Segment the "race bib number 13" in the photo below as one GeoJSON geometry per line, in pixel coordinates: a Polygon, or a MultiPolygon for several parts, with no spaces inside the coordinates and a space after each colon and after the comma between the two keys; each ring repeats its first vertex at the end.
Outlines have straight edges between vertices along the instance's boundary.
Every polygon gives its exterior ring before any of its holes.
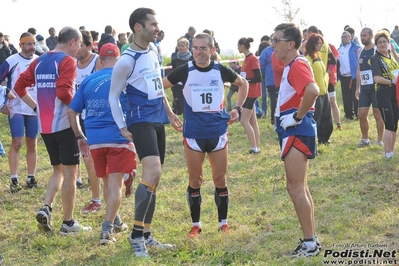
{"type": "Polygon", "coordinates": [[[164,90],[162,80],[159,74],[158,73],[154,73],[146,76],[145,75],[145,80],[147,85],[148,91],[148,99],[150,100],[162,97],[164,96],[164,90]]]}

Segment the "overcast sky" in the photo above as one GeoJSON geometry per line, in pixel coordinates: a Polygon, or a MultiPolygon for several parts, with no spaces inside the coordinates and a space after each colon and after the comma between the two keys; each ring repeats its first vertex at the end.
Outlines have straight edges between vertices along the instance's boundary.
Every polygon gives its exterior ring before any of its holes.
{"type": "MultiPolygon", "coordinates": [[[[251,0],[239,1],[240,5],[231,4],[235,1],[195,1],[169,0],[152,0],[147,2],[144,6],[154,9],[160,27],[165,33],[165,38],[161,45],[163,54],[170,55],[174,50],[177,39],[186,33],[189,26],[194,26],[198,32],[208,29],[214,30],[216,39],[222,50],[231,50],[237,55],[236,43],[242,37],[251,37],[255,40],[252,44],[251,51],[256,52],[261,37],[266,34],[270,35],[277,24],[287,21],[272,7],[282,10],[282,5],[280,0],[268,1],[251,0]]],[[[109,1],[101,0],[69,0],[65,1],[55,0],[43,0],[39,1],[25,0],[18,0],[15,4],[10,0],[2,0],[2,12],[0,28],[0,32],[10,35],[14,45],[18,45],[19,36],[30,27],[35,28],[47,39],[49,27],[55,27],[58,32],[63,26],[72,26],[77,28],[83,25],[89,30],[95,30],[102,33],[106,25],[111,25],[116,29],[117,33],[129,31],[128,20],[131,13],[137,8],[143,6],[136,1],[116,0],[109,1]]],[[[334,1],[326,0],[291,0],[294,9],[300,8],[296,23],[302,18],[308,26],[314,25],[323,30],[326,41],[338,46],[343,28],[347,24],[353,27],[358,35],[363,26],[369,26],[375,31],[385,27],[393,31],[394,25],[399,24],[399,18],[395,13],[399,4],[399,0],[387,0],[383,1],[371,0],[338,0],[334,1]]]]}

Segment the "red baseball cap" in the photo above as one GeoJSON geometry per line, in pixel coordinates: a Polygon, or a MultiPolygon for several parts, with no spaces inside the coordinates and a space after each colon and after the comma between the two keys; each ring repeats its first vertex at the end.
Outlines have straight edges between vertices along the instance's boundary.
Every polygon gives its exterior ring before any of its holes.
{"type": "Polygon", "coordinates": [[[99,56],[107,56],[116,57],[120,56],[120,52],[118,46],[112,43],[107,43],[102,46],[100,51],[99,56]]]}

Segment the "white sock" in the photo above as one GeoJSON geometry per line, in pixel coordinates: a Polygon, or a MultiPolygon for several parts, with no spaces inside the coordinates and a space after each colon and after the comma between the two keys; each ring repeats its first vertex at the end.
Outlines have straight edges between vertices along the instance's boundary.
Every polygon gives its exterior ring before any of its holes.
{"type": "Polygon", "coordinates": [[[199,226],[197,227],[201,228],[201,223],[199,222],[196,222],[192,223],[192,226],[199,226]]]}
{"type": "Polygon", "coordinates": [[[314,241],[304,241],[304,243],[308,250],[314,250],[316,247],[316,242],[314,241]]]}
{"type": "Polygon", "coordinates": [[[392,158],[393,154],[393,152],[389,152],[385,154],[385,157],[389,159],[390,158],[392,158]]]}
{"type": "Polygon", "coordinates": [[[220,223],[219,221],[219,227],[221,227],[226,224],[227,224],[227,219],[222,219],[220,223]]]}
{"type": "Polygon", "coordinates": [[[92,198],[91,200],[100,204],[101,204],[101,200],[98,198],[92,198]]]}

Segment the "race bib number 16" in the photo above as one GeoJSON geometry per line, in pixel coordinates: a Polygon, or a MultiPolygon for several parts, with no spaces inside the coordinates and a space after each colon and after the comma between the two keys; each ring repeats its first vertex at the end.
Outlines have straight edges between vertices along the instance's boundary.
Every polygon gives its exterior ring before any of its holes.
{"type": "Polygon", "coordinates": [[[211,112],[220,111],[220,104],[222,100],[219,92],[220,88],[216,87],[213,87],[209,88],[195,88],[192,92],[191,94],[192,98],[192,108],[194,112],[211,112]]]}

